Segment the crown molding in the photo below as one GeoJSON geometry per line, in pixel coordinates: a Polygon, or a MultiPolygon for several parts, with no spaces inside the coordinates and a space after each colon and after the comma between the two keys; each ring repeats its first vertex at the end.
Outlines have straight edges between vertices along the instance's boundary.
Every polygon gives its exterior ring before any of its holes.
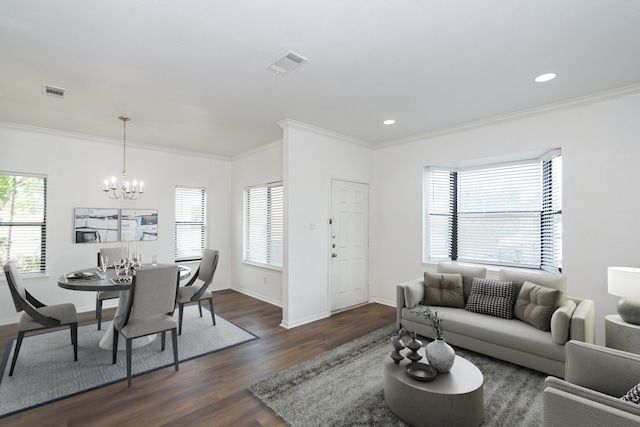
{"type": "Polygon", "coordinates": [[[488,126],[504,122],[511,121],[543,114],[550,112],[563,110],[633,94],[640,92],[640,84],[636,84],[620,88],[550,104],[540,107],[531,108],[492,117],[436,130],[385,142],[375,145],[376,150],[389,147],[418,141],[488,126]]]}
{"type": "Polygon", "coordinates": [[[238,154],[231,157],[231,160],[234,161],[250,156],[257,154],[275,147],[282,146],[284,141],[281,139],[276,140],[266,144],[244,152],[238,154]]]}
{"type": "MultiPolygon", "coordinates": [[[[0,128],[15,129],[24,131],[35,132],[48,135],[72,138],[107,144],[117,145],[121,145],[124,141],[90,135],[39,127],[36,126],[0,121],[0,128]]],[[[127,146],[153,151],[192,156],[196,157],[214,159],[218,160],[231,161],[231,158],[227,156],[220,156],[211,154],[159,146],[133,142],[127,139],[127,146]]]]}
{"type": "Polygon", "coordinates": [[[315,126],[289,119],[285,119],[277,123],[277,124],[284,129],[292,127],[308,131],[322,136],[326,136],[350,143],[365,147],[371,149],[375,149],[376,145],[370,142],[335,132],[326,130],[315,126]]]}

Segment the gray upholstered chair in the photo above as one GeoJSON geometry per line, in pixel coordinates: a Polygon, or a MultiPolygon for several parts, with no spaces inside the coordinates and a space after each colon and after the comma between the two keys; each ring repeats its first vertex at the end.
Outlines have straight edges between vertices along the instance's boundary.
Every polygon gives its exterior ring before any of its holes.
{"type": "MultiPolygon", "coordinates": [[[[97,330],[101,329],[103,301],[113,299],[119,298],[120,291],[98,291],[96,294],[96,306],[97,330]]],[[[98,254],[98,266],[101,266],[101,256],[108,256],[109,264],[111,265],[122,258],[122,250],[119,248],[101,248],[98,254]]]]}
{"type": "Polygon", "coordinates": [[[23,286],[21,277],[14,262],[11,261],[3,266],[7,281],[17,312],[23,311],[18,324],[18,335],[11,366],[9,376],[13,375],[14,369],[25,333],[30,331],[53,328],[69,325],[71,333],[71,339],[74,351],[74,361],[77,361],[78,345],[77,326],[78,326],[76,309],[74,305],[69,303],[48,306],[42,303],[30,294],[23,286]]]}
{"type": "Polygon", "coordinates": [[[192,278],[186,285],[179,288],[176,301],[179,306],[179,335],[182,331],[183,313],[184,305],[190,302],[198,302],[200,317],[202,317],[202,313],[201,300],[208,300],[213,324],[215,326],[215,319],[212,294],[207,288],[211,283],[217,267],[219,255],[219,250],[205,249],[199,266],[196,272],[192,278]],[[195,281],[200,279],[201,283],[194,287],[195,281]]]}
{"type": "Polygon", "coordinates": [[[171,331],[174,356],[175,371],[178,371],[177,325],[172,316],[175,308],[176,291],[179,283],[178,266],[174,264],[138,270],[132,281],[127,303],[127,308],[124,313],[115,317],[113,322],[114,328],[113,339],[112,364],[116,363],[117,355],[118,338],[120,334],[126,339],[127,386],[131,386],[131,374],[132,340],[136,338],[161,333],[161,351],[165,349],[165,331],[171,331]]]}
{"type": "Polygon", "coordinates": [[[640,382],[640,355],[578,341],[571,340],[565,344],[566,359],[564,380],[556,377],[547,377],[543,394],[543,419],[545,427],[560,426],[627,427],[640,425],[640,405],[619,399],[640,382]]]}

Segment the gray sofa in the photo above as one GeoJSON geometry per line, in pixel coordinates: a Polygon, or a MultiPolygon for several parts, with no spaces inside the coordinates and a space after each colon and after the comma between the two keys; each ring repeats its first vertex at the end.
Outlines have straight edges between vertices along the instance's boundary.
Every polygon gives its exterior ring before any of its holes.
{"type": "Polygon", "coordinates": [[[640,382],[640,355],[576,341],[569,341],[566,345],[566,367],[565,380],[552,377],[547,378],[543,394],[544,420],[544,427],[580,426],[585,427],[627,427],[640,425],[640,408],[638,404],[619,399],[640,382]]]}
{"type": "MultiPolygon", "coordinates": [[[[558,289],[561,296],[557,298],[560,303],[551,316],[550,331],[544,331],[518,319],[507,319],[447,306],[433,306],[445,323],[444,338],[449,344],[467,349],[559,377],[565,377],[565,343],[570,339],[592,343],[595,342],[594,302],[590,300],[567,297],[566,277],[506,270],[500,270],[499,280],[515,282],[519,290],[525,281],[533,282],[538,285],[558,289]]],[[[421,310],[420,304],[416,305],[416,301],[420,301],[424,295],[424,278],[397,285],[397,326],[431,339],[435,338],[434,332],[428,321],[417,312],[421,310]]],[[[442,263],[437,266],[437,273],[461,274],[466,303],[474,277],[486,278],[486,269],[473,267],[452,265],[442,263]]]]}

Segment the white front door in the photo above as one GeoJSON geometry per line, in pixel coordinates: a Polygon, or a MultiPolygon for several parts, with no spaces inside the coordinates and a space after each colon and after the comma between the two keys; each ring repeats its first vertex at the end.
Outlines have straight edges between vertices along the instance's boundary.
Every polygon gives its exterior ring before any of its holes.
{"type": "Polygon", "coordinates": [[[364,184],[337,180],[332,180],[332,215],[330,229],[330,235],[331,305],[331,312],[369,302],[368,265],[368,185],[364,184]]]}

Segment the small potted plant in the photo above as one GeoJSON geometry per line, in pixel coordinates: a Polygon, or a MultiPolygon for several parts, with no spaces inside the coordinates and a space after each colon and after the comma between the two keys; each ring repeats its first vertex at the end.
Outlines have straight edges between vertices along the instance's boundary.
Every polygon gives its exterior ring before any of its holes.
{"type": "Polygon", "coordinates": [[[455,360],[455,352],[453,348],[447,344],[443,337],[444,331],[444,319],[438,315],[438,310],[433,310],[430,306],[426,305],[420,311],[414,312],[423,315],[433,329],[436,337],[434,341],[426,345],[425,350],[427,360],[439,373],[449,372],[455,360]]]}

